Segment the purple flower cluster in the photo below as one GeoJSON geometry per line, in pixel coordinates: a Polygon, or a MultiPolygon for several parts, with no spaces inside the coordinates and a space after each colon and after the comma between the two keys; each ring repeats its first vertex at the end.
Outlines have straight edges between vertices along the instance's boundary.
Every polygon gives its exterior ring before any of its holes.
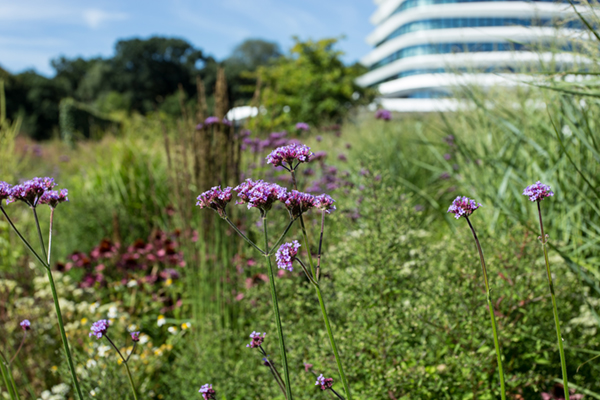
{"type": "Polygon", "coordinates": [[[295,169],[299,163],[308,162],[313,153],[311,152],[309,147],[303,144],[291,144],[286,146],[280,147],[272,151],[267,158],[267,163],[276,166],[284,166],[284,162],[288,165],[290,169],[295,169]],[[294,167],[294,162],[298,163],[294,167]]]}
{"type": "Polygon", "coordinates": [[[328,214],[332,213],[331,212],[336,210],[336,206],[332,204],[336,201],[327,194],[322,194],[320,195],[315,197],[313,205],[314,205],[314,207],[322,211],[324,211],[328,214]]]}
{"type": "Polygon", "coordinates": [[[285,269],[289,271],[293,271],[293,262],[297,256],[298,250],[301,246],[297,240],[290,243],[286,243],[282,244],[276,253],[276,260],[278,268],[285,269]]]}
{"type": "Polygon", "coordinates": [[[25,331],[27,331],[31,329],[30,327],[31,325],[29,320],[25,319],[20,324],[21,328],[25,331]]]}
{"type": "Polygon", "coordinates": [[[285,189],[276,184],[265,182],[261,180],[253,181],[250,179],[247,180],[233,189],[238,193],[238,197],[242,200],[236,203],[239,204],[247,204],[249,210],[252,207],[258,208],[264,212],[270,210],[274,202],[278,200],[280,196],[285,193],[285,189]]]}
{"type": "Polygon", "coordinates": [[[321,390],[326,390],[332,388],[333,384],[333,379],[331,378],[325,378],[322,373],[317,379],[315,386],[321,386],[321,390]]]}
{"type": "Polygon", "coordinates": [[[130,332],[131,338],[133,342],[139,342],[140,338],[140,332],[138,331],[134,332],[130,332]]]}
{"type": "Polygon", "coordinates": [[[298,122],[295,126],[296,130],[305,131],[309,131],[309,125],[306,123],[302,122],[298,122]]]}
{"type": "Polygon", "coordinates": [[[315,201],[316,197],[310,194],[297,191],[298,190],[293,190],[290,192],[285,191],[280,194],[279,200],[285,205],[289,212],[291,218],[294,219],[315,206],[315,201]]]}
{"type": "Polygon", "coordinates": [[[245,347],[253,348],[257,348],[261,346],[263,342],[266,335],[266,333],[260,334],[260,332],[253,331],[249,336],[251,338],[251,342],[245,347]]]}
{"type": "Polygon", "coordinates": [[[108,320],[103,319],[93,323],[91,327],[91,332],[88,337],[96,336],[100,340],[106,333],[109,327],[110,323],[108,320]]]}
{"type": "Polygon", "coordinates": [[[524,195],[528,196],[530,201],[540,201],[547,197],[553,196],[555,194],[551,190],[550,186],[543,184],[538,180],[535,184],[528,186],[524,189],[523,194],[524,195]]]}
{"type": "Polygon", "coordinates": [[[4,200],[8,199],[10,196],[11,190],[11,186],[7,183],[3,181],[0,181],[0,203],[4,200]]]}
{"type": "MultiPolygon", "coordinates": [[[[22,201],[31,207],[35,207],[42,196],[48,191],[52,190],[56,185],[53,178],[46,177],[44,178],[40,178],[36,177],[21,184],[12,187],[6,202],[8,204],[17,201],[22,201]]],[[[6,190],[6,184],[4,181],[4,190],[6,190]]]]}
{"type": "Polygon", "coordinates": [[[481,204],[476,202],[476,201],[463,196],[464,197],[458,196],[453,202],[449,208],[447,212],[455,214],[455,218],[458,219],[463,216],[467,217],[471,215],[475,210],[482,206],[481,204]]]}
{"type": "Polygon", "coordinates": [[[68,196],[68,189],[62,189],[59,191],[49,190],[44,193],[39,200],[38,204],[46,204],[55,209],[58,204],[69,201],[68,196]]]}
{"type": "Polygon", "coordinates": [[[231,200],[232,196],[231,192],[232,188],[227,186],[224,190],[220,186],[216,186],[198,196],[196,205],[202,208],[210,208],[216,211],[222,218],[226,217],[225,207],[231,200]]]}
{"type": "Polygon", "coordinates": [[[204,384],[199,391],[199,393],[201,393],[204,400],[212,400],[216,399],[216,393],[214,389],[212,388],[212,384],[204,384]]]}
{"type": "Polygon", "coordinates": [[[379,119],[387,121],[391,120],[392,116],[390,111],[383,109],[381,109],[376,111],[375,116],[376,119],[379,119]]]}

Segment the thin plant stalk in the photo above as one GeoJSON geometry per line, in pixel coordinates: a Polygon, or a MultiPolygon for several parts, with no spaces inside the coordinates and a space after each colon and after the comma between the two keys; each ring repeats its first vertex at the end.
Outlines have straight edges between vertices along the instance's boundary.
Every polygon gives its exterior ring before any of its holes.
{"type": "Polygon", "coordinates": [[[26,330],[24,330],[24,334],[19,346],[17,350],[13,356],[8,363],[9,367],[10,366],[17,356],[22,348],[23,345],[26,339],[26,330]]]}
{"type": "Polygon", "coordinates": [[[541,232],[541,241],[544,254],[548,282],[552,301],[554,318],[558,345],[560,356],[564,390],[565,396],[565,400],[569,400],[570,396],[569,393],[566,360],[564,352],[562,334],[561,336],[560,324],[557,307],[553,282],[550,270],[547,246],[547,238],[544,233],[540,203],[539,199],[537,202],[539,221],[541,232]]]}
{"type": "MultiPolygon", "coordinates": [[[[129,368],[128,366],[128,362],[129,356],[126,360],[120,351],[111,339],[106,334],[104,335],[109,342],[116,351],[117,352],[126,368],[126,370],[133,394],[135,400],[138,400],[136,388],[129,368]]],[[[133,349],[132,352],[133,354],[133,349]]]]}
{"type": "Polygon", "coordinates": [[[42,259],[32,247],[27,240],[23,237],[19,231],[13,223],[2,206],[0,206],[0,211],[2,212],[9,223],[9,224],[13,230],[25,245],[30,251],[38,260],[42,265],[46,266],[46,262],[42,259]]]}
{"type": "MultiPolygon", "coordinates": [[[[84,399],[83,395],[78,382],[74,365],[64,326],[63,320],[56,289],[50,266],[50,261],[49,254],[51,253],[46,254],[43,241],[39,222],[35,208],[32,208],[36,224],[40,239],[40,241],[44,255],[48,257],[45,265],[47,274],[51,289],[53,299],[58,322],[59,328],[64,349],[72,379],[74,385],[80,400],[84,399]]],[[[50,235],[49,242],[51,242],[53,219],[50,219],[50,235]]]]}
{"type": "Polygon", "coordinates": [[[4,356],[2,356],[2,360],[0,360],[0,371],[2,375],[6,388],[7,392],[12,400],[16,400],[15,399],[11,385],[9,384],[8,373],[4,368],[8,368],[6,364],[4,356]]]}
{"type": "MultiPolygon", "coordinates": [[[[271,261],[269,254],[265,255],[267,260],[269,276],[270,287],[273,305],[273,311],[274,311],[279,339],[279,344],[282,361],[284,372],[286,396],[287,400],[292,400],[292,396],[286,352],[282,327],[279,309],[275,284],[275,278],[271,261]]],[[[268,240],[267,219],[265,214],[262,218],[265,243],[265,249],[269,249],[268,240]]]]}
{"type": "Polygon", "coordinates": [[[260,351],[264,357],[274,378],[275,379],[285,397],[286,393],[284,384],[280,374],[279,373],[272,362],[269,360],[268,356],[262,346],[259,346],[260,351]]]}
{"type": "Polygon", "coordinates": [[[501,399],[506,400],[506,395],[505,382],[502,363],[496,323],[493,306],[491,299],[491,292],[483,252],[477,235],[468,217],[465,217],[472,232],[478,251],[484,279],[486,290],[486,295],[492,328],[495,347],[497,358],[499,376],[501,387],[501,399]]]}
{"type": "Polygon", "coordinates": [[[261,249],[251,240],[237,228],[237,226],[230,220],[228,216],[224,216],[226,217],[224,218],[235,231],[246,241],[262,254],[265,255],[268,248],[265,248],[265,252],[261,249]]]}
{"type": "MultiPolygon", "coordinates": [[[[328,317],[320,288],[318,284],[318,277],[319,273],[315,271],[315,268],[310,249],[308,235],[303,218],[302,214],[299,216],[304,243],[307,249],[309,264],[311,268],[313,285],[317,293],[323,317],[330,342],[344,389],[345,393],[349,400],[352,400],[349,385],[344,371],[328,317]]],[[[297,183],[294,168],[291,171],[292,180],[294,189],[297,190],[297,183]]],[[[324,213],[322,216],[322,223],[321,238],[319,246],[319,250],[321,248],[324,219],[324,213]]],[[[320,250],[319,252],[319,269],[320,267],[320,250]]]]}

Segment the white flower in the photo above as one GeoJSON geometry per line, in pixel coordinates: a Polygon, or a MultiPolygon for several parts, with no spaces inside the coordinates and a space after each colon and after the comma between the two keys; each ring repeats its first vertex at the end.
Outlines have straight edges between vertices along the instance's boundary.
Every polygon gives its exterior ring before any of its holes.
{"type": "Polygon", "coordinates": [[[176,334],[178,330],[176,327],[172,326],[168,328],[168,332],[172,334],[176,334]]]}
{"type": "Polygon", "coordinates": [[[97,362],[93,359],[89,359],[86,363],[86,368],[91,369],[96,367],[97,366],[97,362]]]}
{"type": "Polygon", "coordinates": [[[52,395],[52,393],[48,390],[46,390],[41,393],[41,399],[44,400],[48,400],[52,395]]]}
{"type": "Polygon", "coordinates": [[[52,387],[52,393],[60,395],[64,395],[68,393],[70,389],[70,388],[67,384],[63,383],[62,383],[52,387]]]}
{"type": "Polygon", "coordinates": [[[137,331],[137,325],[133,324],[132,324],[128,326],[128,331],[132,332],[137,331]]]}
{"type": "Polygon", "coordinates": [[[145,343],[149,342],[150,338],[149,336],[145,334],[141,334],[139,343],[141,344],[145,344],[145,343]]]}
{"type": "Polygon", "coordinates": [[[138,285],[137,281],[132,279],[133,280],[131,280],[127,283],[127,287],[132,288],[138,286],[138,285]]]}
{"type": "Polygon", "coordinates": [[[164,316],[165,315],[159,315],[157,319],[157,325],[160,327],[166,324],[166,320],[164,316]]]}
{"type": "Polygon", "coordinates": [[[100,305],[100,303],[99,302],[95,302],[91,304],[90,303],[89,309],[91,313],[95,313],[95,312],[98,308],[100,305]]]}
{"type": "Polygon", "coordinates": [[[107,313],[108,318],[113,319],[117,318],[118,316],[118,311],[116,306],[112,306],[109,308],[108,315],[107,313]]]}
{"type": "Polygon", "coordinates": [[[98,355],[101,357],[106,357],[106,353],[111,349],[111,347],[107,345],[100,345],[98,348],[98,355]]]}

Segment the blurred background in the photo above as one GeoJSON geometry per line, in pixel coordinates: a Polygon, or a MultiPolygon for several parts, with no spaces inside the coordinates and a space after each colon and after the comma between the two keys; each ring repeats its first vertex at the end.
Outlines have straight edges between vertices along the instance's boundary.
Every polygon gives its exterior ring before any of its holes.
{"type": "MultiPolygon", "coordinates": [[[[127,331],[142,331],[140,343],[130,363],[142,398],[171,399],[200,398],[199,387],[212,382],[219,399],[283,399],[258,353],[246,347],[251,331],[267,332],[265,349],[279,363],[265,264],[213,211],[195,208],[196,196],[215,185],[234,186],[248,178],[269,180],[290,188],[289,175],[266,164],[265,157],[277,147],[294,143],[307,143],[316,156],[297,171],[301,190],[334,196],[338,210],[326,219],[321,286],[354,398],[401,399],[490,399],[499,397],[494,349],[488,327],[483,280],[468,227],[447,214],[449,204],[458,194],[473,197],[484,205],[472,218],[488,261],[510,399],[564,399],[559,382],[561,373],[534,205],[520,193],[537,180],[550,184],[556,195],[541,204],[552,249],[550,254],[572,388],[587,398],[600,398],[599,365],[600,283],[599,141],[598,137],[600,61],[597,4],[541,1],[387,0],[164,2],[125,2],[24,1],[16,3],[0,0],[0,180],[15,184],[35,176],[52,176],[71,201],[56,208],[52,263],[77,370],[87,396],[100,399],[128,399],[128,383],[113,349],[87,335],[94,320],[110,318],[112,336],[124,352],[131,350],[127,331]]],[[[33,326],[12,368],[22,398],[64,400],[74,397],[56,326],[47,279],[3,218],[0,222],[0,349],[11,356],[23,339],[19,321],[28,318],[33,326]]],[[[302,271],[279,271],[276,279],[295,395],[303,400],[329,397],[314,384],[316,373],[334,378],[334,388],[342,388],[315,297],[302,271]]],[[[251,239],[262,240],[258,213],[230,203],[228,215],[251,239]]],[[[27,237],[34,238],[35,224],[26,206],[11,203],[3,208],[27,237]]],[[[287,225],[288,211],[277,206],[270,213],[269,228],[275,238],[287,225]]],[[[308,213],[306,219],[312,238],[319,234],[320,215],[308,213]]],[[[47,231],[49,211],[39,208],[43,230],[47,231]]],[[[301,239],[296,226],[287,239],[301,239]]],[[[318,250],[301,248],[303,257],[318,250]]]]}

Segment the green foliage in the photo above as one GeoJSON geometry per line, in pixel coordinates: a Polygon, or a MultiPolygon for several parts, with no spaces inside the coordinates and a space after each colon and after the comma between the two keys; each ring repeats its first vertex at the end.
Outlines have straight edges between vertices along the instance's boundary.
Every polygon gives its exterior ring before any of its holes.
{"type": "Polygon", "coordinates": [[[289,128],[299,121],[306,122],[314,126],[329,122],[338,122],[347,115],[353,105],[368,104],[374,95],[372,91],[358,86],[354,80],[366,71],[361,65],[345,66],[341,60],[342,52],[336,49],[337,39],[326,39],[302,42],[297,37],[289,55],[280,58],[272,65],[259,68],[258,77],[262,84],[260,103],[266,111],[251,122],[255,127],[265,129],[289,128]]]}

